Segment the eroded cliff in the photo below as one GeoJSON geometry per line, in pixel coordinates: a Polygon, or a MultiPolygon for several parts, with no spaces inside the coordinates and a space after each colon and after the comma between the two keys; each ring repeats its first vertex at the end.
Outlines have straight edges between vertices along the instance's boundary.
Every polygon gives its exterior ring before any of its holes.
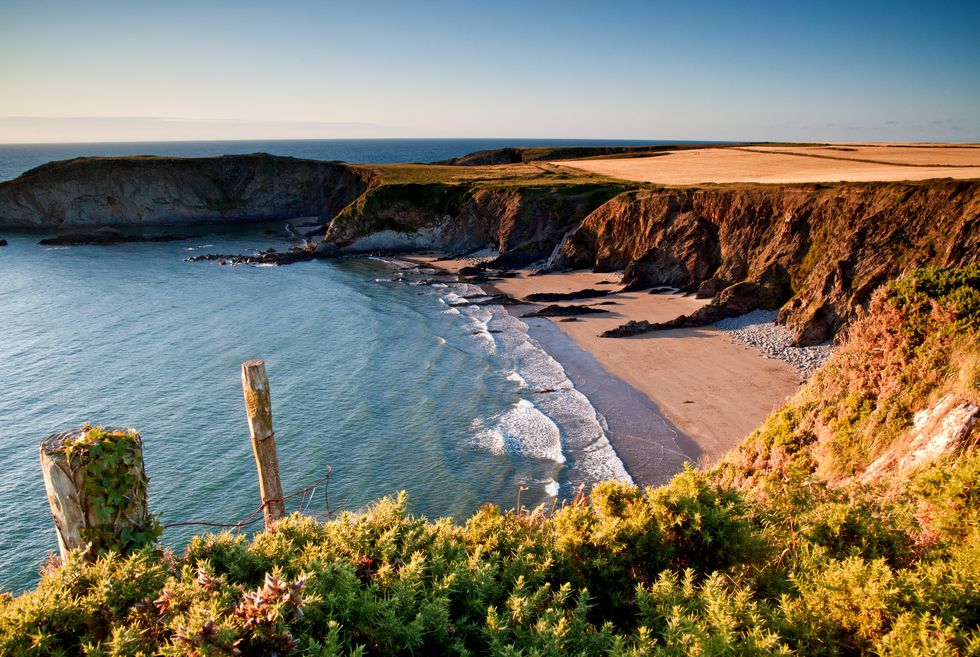
{"type": "Polygon", "coordinates": [[[693,189],[662,189],[625,193],[594,211],[566,238],[550,264],[555,267],[590,267],[600,271],[625,270],[625,282],[641,288],[669,284],[716,300],[696,315],[672,322],[669,326],[703,324],[760,307],[781,310],[779,320],[795,332],[798,344],[812,344],[827,339],[856,316],[878,286],[912,268],[926,266],[954,267],[978,262],[980,252],[980,181],[933,180],[925,182],[774,186],[731,185],[693,189]]]}
{"type": "Polygon", "coordinates": [[[84,158],[50,163],[27,172],[15,180],[0,183],[0,225],[11,227],[36,227],[216,223],[267,221],[315,216],[327,221],[363,192],[370,182],[370,171],[338,163],[255,154],[204,158],[147,157],[84,158]]]}
{"type": "Polygon", "coordinates": [[[396,252],[417,249],[438,249],[459,253],[491,247],[501,252],[501,264],[518,266],[549,257],[566,232],[578,226],[586,216],[623,190],[623,186],[594,183],[486,187],[471,185],[431,183],[417,184],[382,185],[371,189],[340,213],[330,225],[324,241],[343,254],[383,251],[396,252]]]}
{"type": "MultiPolygon", "coordinates": [[[[761,307],[780,310],[780,321],[794,331],[798,345],[825,341],[854,319],[878,286],[915,266],[953,267],[976,263],[980,257],[980,181],[931,180],[918,182],[773,185],[738,184],[664,188],[606,178],[545,163],[529,163],[500,166],[351,165],[256,154],[210,158],[87,158],[46,164],[0,186],[0,226],[37,227],[249,222],[315,216],[330,224],[317,255],[438,249],[458,254],[489,247],[501,252],[500,266],[521,266],[547,257],[552,268],[593,268],[600,271],[625,270],[625,283],[636,287],[675,286],[715,300],[693,316],[680,318],[664,326],[704,324],[761,307]]],[[[659,328],[641,323],[625,326],[617,335],[659,328]]]]}

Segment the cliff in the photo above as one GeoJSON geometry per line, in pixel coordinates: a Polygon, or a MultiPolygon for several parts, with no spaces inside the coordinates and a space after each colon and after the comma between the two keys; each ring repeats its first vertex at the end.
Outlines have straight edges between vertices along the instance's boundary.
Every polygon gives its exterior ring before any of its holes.
{"type": "Polygon", "coordinates": [[[345,253],[384,251],[410,251],[416,249],[438,249],[458,253],[487,248],[499,250],[507,266],[519,266],[549,257],[562,236],[581,222],[586,216],[623,190],[624,186],[595,183],[513,186],[487,186],[434,183],[426,184],[409,183],[380,185],[371,189],[343,210],[330,224],[323,242],[345,253]]]}
{"type": "Polygon", "coordinates": [[[837,485],[873,483],[896,489],[933,464],[976,448],[980,435],[980,265],[962,268],[916,270],[879,288],[863,316],[849,327],[840,350],[799,392],[728,456],[718,471],[730,484],[771,494],[790,479],[817,478],[837,485]]]}
{"type": "MultiPolygon", "coordinates": [[[[633,322],[609,333],[612,337],[666,327],[704,324],[759,308],[780,309],[779,321],[794,331],[798,345],[826,341],[855,318],[879,285],[913,268],[927,266],[956,267],[980,260],[980,181],[931,180],[918,182],[773,185],[739,184],[665,188],[607,178],[540,161],[501,166],[349,165],[256,154],[210,158],[86,158],[48,164],[0,185],[0,226],[36,227],[244,222],[315,216],[330,224],[317,255],[437,249],[459,254],[490,247],[501,252],[500,266],[520,266],[549,257],[552,268],[593,268],[598,271],[625,270],[625,283],[634,287],[675,286],[715,300],[696,314],[658,326],[633,322]]],[[[521,158],[554,157],[557,149],[516,149],[521,158]]]]}
{"type": "Polygon", "coordinates": [[[11,181],[0,183],[0,225],[8,227],[37,227],[221,223],[266,221],[316,216],[328,220],[364,191],[370,181],[370,172],[338,163],[313,161],[259,154],[203,158],[147,157],[85,158],[50,163],[34,169],[11,181]]]}
{"type": "MultiPolygon", "coordinates": [[[[811,344],[825,340],[854,318],[876,287],[912,268],[926,266],[954,267],[979,262],[980,250],[980,181],[933,180],[925,182],[825,184],[783,186],[737,185],[698,188],[645,190],[623,194],[594,211],[564,240],[551,263],[553,267],[591,267],[598,271],[625,270],[625,283],[640,287],[670,285],[716,299],[699,314],[673,322],[666,326],[703,324],[760,307],[780,310],[779,321],[794,331],[798,344],[811,344]]],[[[648,325],[627,327],[626,332],[654,328],[648,325]]]]}

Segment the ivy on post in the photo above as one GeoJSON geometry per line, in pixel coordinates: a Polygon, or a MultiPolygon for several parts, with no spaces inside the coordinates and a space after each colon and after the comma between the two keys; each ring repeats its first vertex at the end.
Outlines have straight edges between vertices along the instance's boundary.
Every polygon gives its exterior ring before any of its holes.
{"type": "Polygon", "coordinates": [[[124,554],[153,543],[161,533],[160,525],[148,511],[147,478],[144,470],[141,436],[133,429],[110,427],[86,426],[53,434],[39,442],[40,459],[47,493],[62,558],[66,559],[73,550],[82,550],[89,560],[109,551],[117,551],[124,554]]]}
{"type": "Polygon", "coordinates": [[[263,506],[265,528],[269,528],[284,515],[284,502],[275,437],[273,432],[270,390],[263,360],[249,360],[242,364],[242,382],[245,406],[258,473],[261,499],[263,506]]]}

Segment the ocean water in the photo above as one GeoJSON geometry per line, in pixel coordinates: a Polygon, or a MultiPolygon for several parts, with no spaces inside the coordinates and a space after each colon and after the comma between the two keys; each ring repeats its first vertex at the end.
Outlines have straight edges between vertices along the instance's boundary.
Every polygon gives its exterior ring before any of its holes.
{"type": "MultiPolygon", "coordinates": [[[[136,427],[143,435],[151,508],[165,523],[186,521],[235,522],[255,509],[259,501],[240,384],[240,363],[253,357],[266,359],[284,488],[288,493],[317,479],[333,466],[328,507],[359,509],[382,496],[408,490],[412,512],[431,517],[468,515],[486,501],[512,508],[520,488],[523,504],[548,503],[573,493],[580,484],[629,476],[609,443],[605,421],[565,375],[564,369],[528,336],[528,327],[499,306],[452,307],[454,303],[483,291],[463,284],[422,285],[395,281],[397,264],[380,260],[315,261],[282,267],[220,266],[212,262],[188,263],[185,257],[206,252],[239,253],[258,248],[288,249],[290,241],[261,234],[260,226],[241,231],[201,227],[189,241],[76,247],[42,247],[37,233],[1,233],[11,243],[0,252],[0,589],[18,591],[35,583],[38,566],[56,545],[37,455],[38,440],[53,432],[87,423],[136,427]]],[[[388,151],[369,151],[379,143],[342,146],[373,161],[448,157],[491,144],[473,141],[427,144],[414,151],[399,141],[388,151]]],[[[0,170],[12,176],[44,159],[94,152],[72,147],[0,147],[0,170]]],[[[227,144],[159,147],[131,145],[130,152],[190,154],[231,151],[227,144]]],[[[340,144],[305,147],[287,154],[341,159],[340,144]]],[[[202,528],[167,529],[162,542],[178,547],[202,528]]],[[[308,512],[323,514],[328,508],[321,487],[308,512]]],[[[274,150],[271,142],[242,146],[241,151],[274,150]]]]}
{"type": "Polygon", "coordinates": [[[0,144],[0,181],[12,179],[25,171],[50,161],[86,156],[158,155],[165,156],[195,157],[263,152],[269,154],[321,160],[337,160],[355,163],[429,162],[447,159],[480,150],[503,147],[524,146],[643,145],[682,143],[677,141],[608,140],[466,139],[338,139],[334,140],[299,140],[160,142],[57,144],[0,144]]]}

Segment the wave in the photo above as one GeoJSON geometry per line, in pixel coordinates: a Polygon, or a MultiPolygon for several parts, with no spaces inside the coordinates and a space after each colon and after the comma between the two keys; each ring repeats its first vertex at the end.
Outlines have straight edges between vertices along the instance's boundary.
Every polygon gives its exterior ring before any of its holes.
{"type": "Polygon", "coordinates": [[[474,421],[473,426],[475,430],[474,440],[478,445],[498,454],[507,453],[526,458],[548,459],[557,463],[564,463],[566,459],[562,451],[561,431],[557,425],[531,402],[525,399],[520,399],[507,411],[491,418],[487,421],[478,419],[474,421]]]}
{"type": "MultiPolygon", "coordinates": [[[[586,396],[576,389],[561,364],[547,353],[528,333],[528,326],[500,305],[457,307],[469,322],[469,329],[474,338],[485,344],[495,365],[515,387],[515,394],[521,397],[514,407],[499,417],[474,422],[475,443],[489,451],[547,458],[570,466],[564,474],[571,487],[612,479],[633,482],[607,437],[605,423],[586,396]]],[[[446,304],[458,303],[483,291],[475,285],[454,285],[443,297],[446,304]]]]}

